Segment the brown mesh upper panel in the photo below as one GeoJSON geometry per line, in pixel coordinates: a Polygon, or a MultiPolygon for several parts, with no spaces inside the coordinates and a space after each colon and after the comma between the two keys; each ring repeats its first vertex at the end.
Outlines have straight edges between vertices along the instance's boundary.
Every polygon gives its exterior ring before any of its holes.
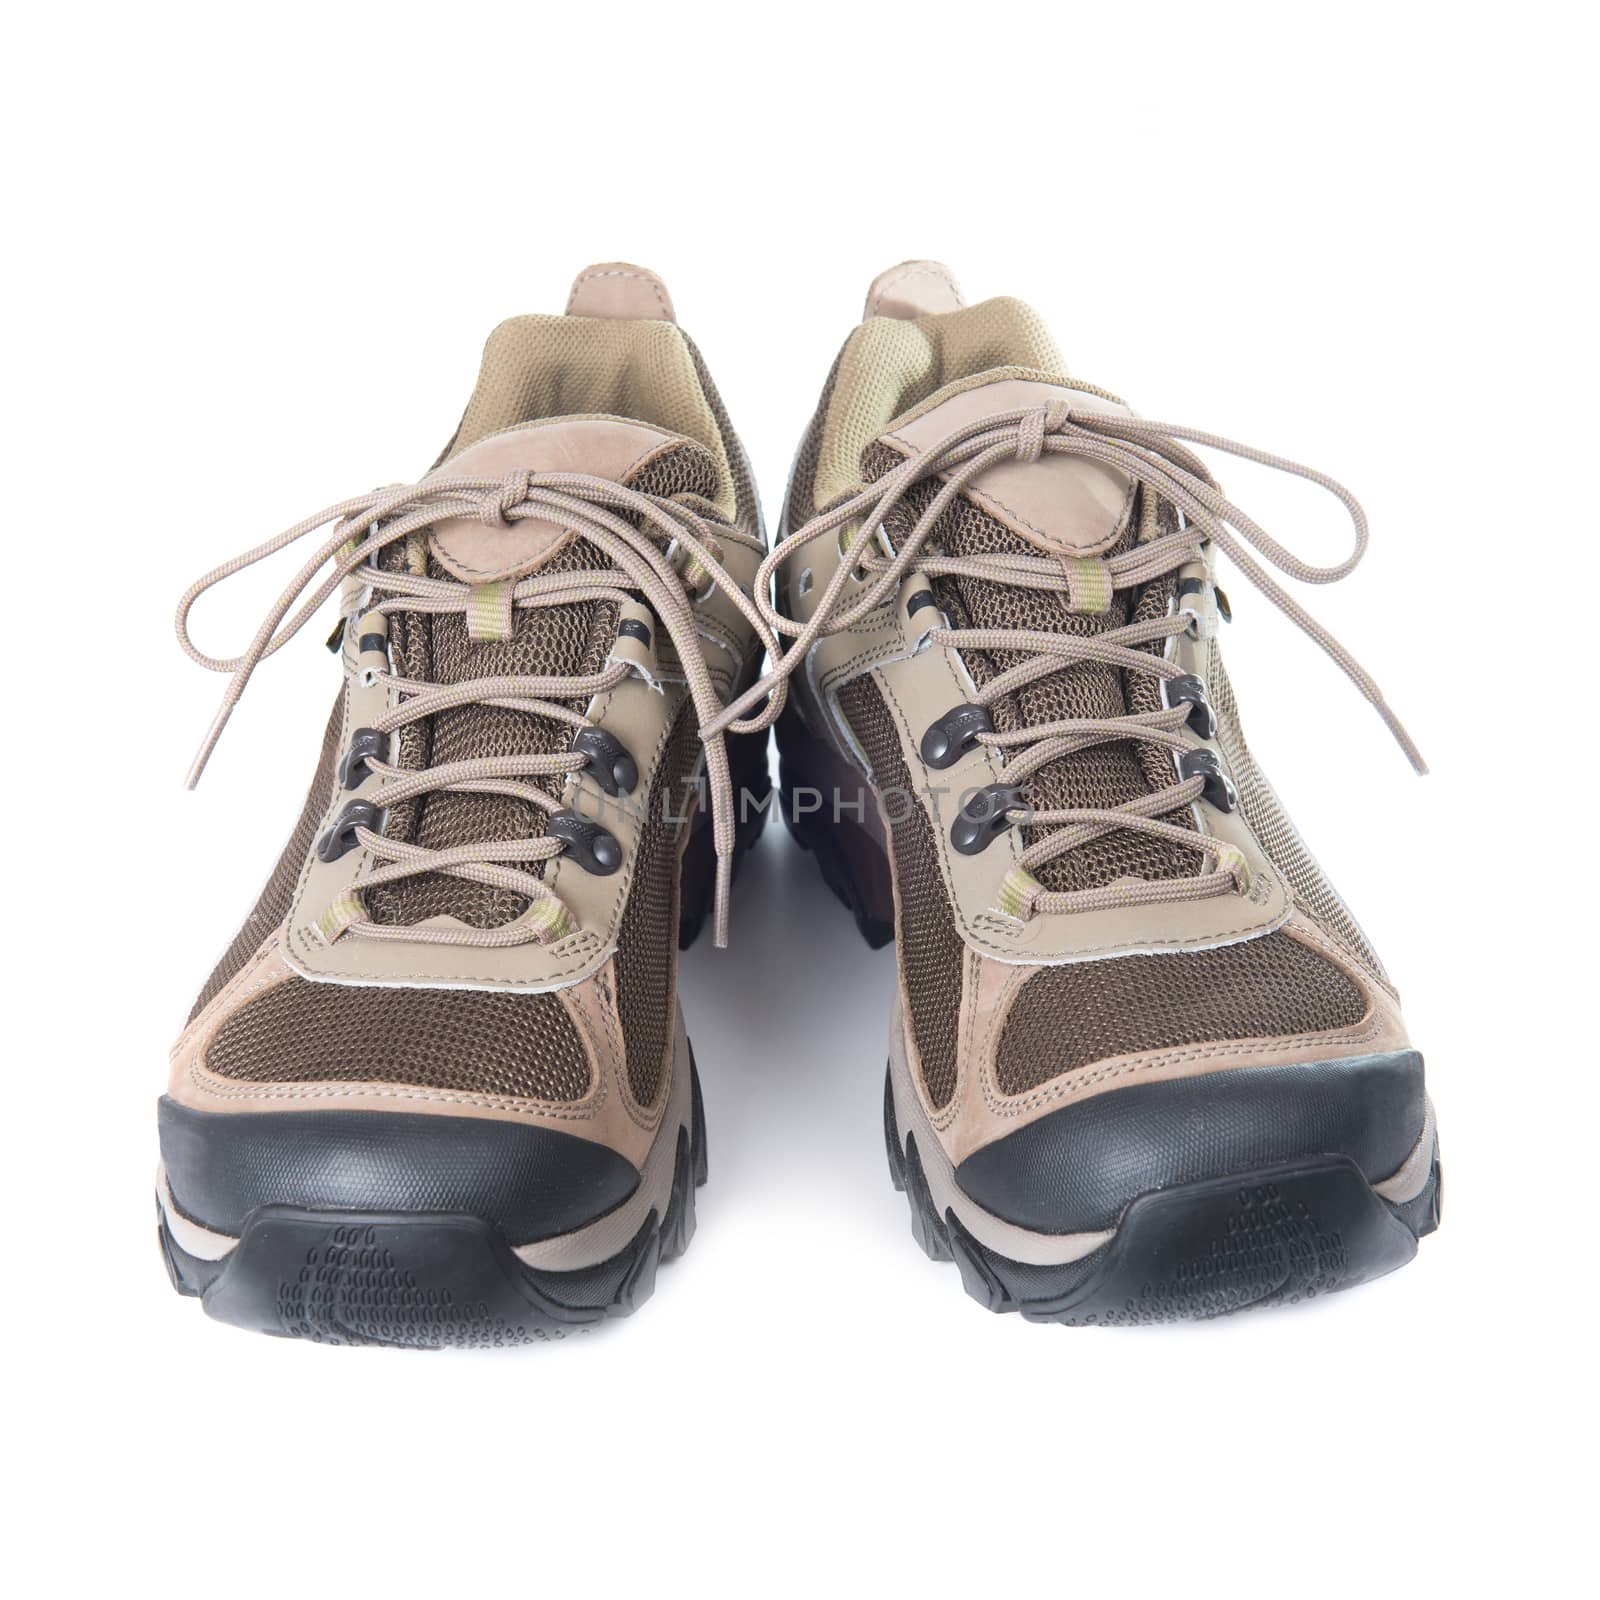
{"type": "Polygon", "coordinates": [[[1131,956],[1041,969],[1025,983],[1004,1025],[995,1072],[1005,1094],[1022,1094],[1066,1072],[1123,1054],[1195,1044],[1320,1032],[1354,1026],[1369,1009],[1363,991],[1333,963],[1284,932],[1210,950],[1131,956]]]}
{"type": "Polygon", "coordinates": [[[581,1100],[590,1088],[591,1067],[573,1023],[556,995],[324,984],[295,979],[262,993],[222,1027],[208,1049],[206,1063],[213,1072],[230,1079],[273,1084],[325,1081],[360,1081],[422,1086],[450,1091],[564,1101],[581,1100]]]}
{"type": "Polygon", "coordinates": [[[947,1104],[954,1093],[963,950],[942,878],[928,814],[922,802],[907,803],[914,792],[895,729],[877,684],[865,677],[844,687],[839,702],[871,764],[875,787],[897,795],[889,810],[897,904],[897,950],[911,1015],[910,1021],[929,1099],[936,1108],[947,1104]]]}
{"type": "Polygon", "coordinates": [[[1269,858],[1287,880],[1297,907],[1313,917],[1376,977],[1385,977],[1381,962],[1349,910],[1315,861],[1256,763],[1244,739],[1237,704],[1219,654],[1213,651],[1208,691],[1219,722],[1218,741],[1228,761],[1239,790],[1241,813],[1269,858]]]}
{"type": "Polygon", "coordinates": [[[687,783],[698,756],[697,724],[692,706],[686,706],[677,719],[661,763],[636,851],[634,874],[620,928],[615,960],[617,1006],[624,1033],[630,1085],[636,1101],[647,1106],[655,1101],[671,1039],[680,883],[680,839],[684,838],[694,790],[687,783]]]}
{"type": "MultiPolygon", "coordinates": [[[[1127,623],[1131,604],[1137,615],[1164,614],[1171,580],[1162,580],[1138,598],[1119,590],[1109,611],[1099,616],[1072,612],[1066,595],[958,577],[939,577],[933,583],[942,608],[956,627],[1032,630],[1091,637],[1127,623]]],[[[1124,741],[1091,747],[1048,763],[1024,787],[1024,801],[1036,811],[1082,807],[1110,809],[1177,781],[1170,754],[1160,747],[1124,741]]],[[[992,706],[996,730],[1006,732],[1068,718],[1113,718],[1147,705],[1155,682],[1102,663],[1079,661],[1023,687],[992,706]]],[[[1104,886],[1126,876],[1155,880],[1195,876],[1204,866],[1200,854],[1146,835],[1121,830],[1092,840],[1041,865],[1034,874],[1047,889],[1071,892],[1104,886]]],[[[940,516],[930,542],[948,555],[1037,554],[1033,547],[963,495],[940,516]]],[[[917,484],[885,522],[891,540],[903,540],[939,489],[937,479],[917,484]]],[[[1027,658],[1015,652],[965,652],[962,659],[980,686],[1027,658]]],[[[869,448],[863,463],[869,479],[879,476],[902,459],[882,445],[869,448]]],[[[1192,829],[1192,815],[1185,809],[1165,814],[1163,820],[1192,829]]],[[[1134,515],[1118,551],[1131,545],[1138,519],[1134,515]]],[[[1030,845],[1049,830],[1024,828],[1024,841],[1030,845]]]]}
{"type": "Polygon", "coordinates": [[[273,872],[256,903],[197,998],[187,1020],[192,1021],[245,965],[266,937],[283,924],[292,903],[294,890],[319,824],[330,803],[339,753],[339,740],[344,712],[344,696],[341,690],[326,726],[317,766],[300,816],[273,872]]]}

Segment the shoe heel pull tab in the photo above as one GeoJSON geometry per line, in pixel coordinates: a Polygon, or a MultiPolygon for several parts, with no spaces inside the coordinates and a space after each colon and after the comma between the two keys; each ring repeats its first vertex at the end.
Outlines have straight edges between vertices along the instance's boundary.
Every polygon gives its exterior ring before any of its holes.
{"type": "Polygon", "coordinates": [[[574,281],[565,310],[568,316],[629,320],[677,321],[666,283],[648,269],[624,261],[591,265],[583,269],[574,281]]]}
{"type": "Polygon", "coordinates": [[[950,269],[941,263],[929,260],[910,260],[889,268],[874,279],[868,291],[863,318],[886,317],[905,320],[962,309],[966,304],[959,285],[950,269]]]}

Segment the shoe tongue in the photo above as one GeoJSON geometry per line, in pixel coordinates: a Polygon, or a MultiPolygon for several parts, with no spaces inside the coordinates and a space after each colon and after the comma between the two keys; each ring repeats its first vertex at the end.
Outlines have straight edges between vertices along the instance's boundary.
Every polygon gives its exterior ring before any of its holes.
{"type": "MultiPolygon", "coordinates": [[[[975,477],[935,523],[929,543],[948,556],[1049,553],[1064,560],[1117,554],[1136,542],[1139,517],[1137,485],[1124,473],[1083,457],[1047,452],[1034,462],[1004,460],[975,477]]],[[[875,480],[908,456],[922,454],[957,429],[990,416],[1060,402],[1077,409],[1129,414],[1121,404],[1076,388],[1029,379],[979,377],[949,385],[884,434],[862,459],[865,475],[875,480]]],[[[975,578],[948,576],[933,581],[938,600],[955,627],[1056,632],[1090,637],[1124,625],[1134,616],[1165,615],[1167,587],[1157,583],[1137,596],[1118,590],[1105,613],[1073,612],[1066,594],[1013,587],[975,578]]],[[[1112,808],[1175,782],[1170,760],[1159,748],[1122,742],[1091,747],[1048,763],[1024,787],[1024,801],[1034,810],[1112,808]]],[[[1071,718],[1109,718],[1160,707],[1154,679],[1095,662],[1076,662],[1007,696],[992,707],[997,730],[1005,732],[1071,718]]],[[[1048,888],[1069,891],[1100,887],[1127,875],[1155,879],[1192,875],[1203,864],[1194,852],[1122,830],[1089,842],[1046,863],[1036,874],[1048,888]]],[[[918,484],[888,519],[885,532],[896,545],[903,541],[938,491],[936,478],[918,484]]],[[[963,652],[963,660],[979,686],[1027,658],[1017,652],[963,652]]],[[[1024,838],[1031,843],[1051,830],[1028,828],[1024,838]]],[[[1167,818],[1183,824],[1186,812],[1167,818]]]]}
{"type": "MultiPolygon", "coordinates": [[[[660,495],[688,494],[710,499],[716,492],[717,470],[712,454],[694,442],[638,423],[610,417],[582,417],[533,424],[481,439],[443,462],[429,477],[497,478],[519,471],[588,473],[660,495]]],[[[464,614],[399,613],[391,621],[391,646],[401,675],[442,685],[488,676],[585,676],[600,670],[615,643],[619,616],[614,601],[585,601],[513,611],[513,631],[503,639],[472,639],[464,614]]],[[[478,584],[518,578],[533,572],[610,568],[610,561],[593,546],[553,523],[528,518],[504,528],[461,517],[444,519],[431,529],[427,552],[428,575],[478,584]]],[[[415,768],[480,757],[552,752],[570,745],[571,726],[497,706],[472,704],[440,713],[401,732],[400,765],[415,768]]],[[[393,808],[385,833],[430,849],[543,836],[547,813],[511,795],[438,792],[393,808]]],[[[379,923],[408,924],[447,914],[475,927],[494,927],[520,914],[525,901],[510,892],[434,873],[367,892],[368,913],[379,923]]]]}
{"type": "MultiPolygon", "coordinates": [[[[1129,528],[1135,487],[1128,476],[1100,462],[1073,455],[1045,453],[1032,462],[1006,460],[987,468],[967,484],[965,496],[991,519],[1015,536],[1015,547],[1069,557],[1105,554],[1129,528]]],[[[880,443],[901,456],[919,456],[959,429],[1012,411],[1062,404],[1078,410],[1130,415],[1119,402],[1068,386],[1017,378],[985,381],[982,375],[946,386],[883,436],[880,443]]]]}
{"type": "MultiPolygon", "coordinates": [[[[468,445],[440,465],[424,481],[461,477],[499,479],[521,472],[585,474],[627,483],[670,455],[682,456],[679,476],[703,479],[693,487],[707,497],[715,493],[715,465],[708,451],[686,439],[640,423],[613,417],[592,416],[546,420],[492,435],[468,445]],[[696,455],[702,472],[693,472],[696,455]]],[[[429,553],[450,575],[472,584],[524,577],[541,569],[574,540],[570,531],[547,519],[531,518],[492,527],[476,517],[451,517],[436,523],[430,533],[429,553]]]]}

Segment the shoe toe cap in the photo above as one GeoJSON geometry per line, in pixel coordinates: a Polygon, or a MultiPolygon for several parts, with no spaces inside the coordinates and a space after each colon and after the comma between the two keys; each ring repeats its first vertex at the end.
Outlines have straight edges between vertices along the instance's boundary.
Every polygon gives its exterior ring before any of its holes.
{"type": "Polygon", "coordinates": [[[1422,1057],[1410,1050],[1322,1061],[1240,1068],[1112,1090],[1049,1113],[969,1154],[956,1169],[956,1182],[977,1204],[1006,1221],[1040,1232],[1059,1233],[1112,1228],[1129,1203],[1142,1194],[1183,1184],[1249,1172],[1314,1156],[1337,1155],[1353,1160],[1370,1183],[1386,1178],[1403,1164],[1422,1134],[1426,1111],[1422,1057]]]}
{"type": "Polygon", "coordinates": [[[237,1236],[250,1212],[263,1204],[374,1212],[468,1214],[493,1222],[513,1245],[554,1237],[594,1221],[625,1201],[637,1188],[641,1176],[629,1161],[603,1144],[562,1131],[503,1119],[359,1110],[305,1110],[259,1113],[206,1112],[164,1097],[159,1104],[160,1150],[173,1199],[188,1218],[218,1232],[237,1236]]]}

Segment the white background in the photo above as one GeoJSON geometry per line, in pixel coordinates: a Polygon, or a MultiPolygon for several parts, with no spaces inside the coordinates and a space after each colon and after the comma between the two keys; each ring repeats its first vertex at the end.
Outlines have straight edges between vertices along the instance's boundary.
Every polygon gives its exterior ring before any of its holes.
{"type": "MultiPolygon", "coordinates": [[[[1591,1500],[1593,1248],[1593,416],[1591,21],[1581,7],[1229,6],[301,6],[33,7],[8,22],[4,399],[9,450],[6,646],[7,1438],[18,1593],[148,1579],[169,1594],[649,1593],[1062,1592],[1160,1594],[1576,1592],[1591,1500]],[[1313,1307],[1164,1332],[1075,1333],[985,1314],[916,1249],[884,1166],[879,1111],[894,956],[869,952],[787,840],[771,834],[736,895],[733,951],[690,954],[682,990],[709,1100],[711,1171],[695,1243],[635,1319],[524,1354],[428,1356],[312,1348],[231,1331],[170,1292],[156,1251],[150,1189],[167,1046],[297,814],[335,678],[316,627],[263,670],[196,797],[178,782],[222,688],[172,645],[169,608],[190,577],[329,501],[425,470],[462,408],[485,332],[506,314],[561,309],[572,273],[591,260],[636,259],[663,274],[743,433],[774,519],[792,451],[872,275],[908,255],[950,261],[972,299],[1010,292],[1046,313],[1075,373],[1124,394],[1144,415],[1206,427],[1325,467],[1363,495],[1375,543],[1354,579],[1307,601],[1377,675],[1436,769],[1419,782],[1336,670],[1236,577],[1229,659],[1255,749],[1400,982],[1443,1122],[1446,1225],[1395,1278],[1313,1307]]],[[[1308,557],[1344,550],[1333,503],[1224,461],[1229,492],[1308,557]]],[[[197,619],[200,642],[227,654],[277,590],[241,579],[197,619]]]]}

